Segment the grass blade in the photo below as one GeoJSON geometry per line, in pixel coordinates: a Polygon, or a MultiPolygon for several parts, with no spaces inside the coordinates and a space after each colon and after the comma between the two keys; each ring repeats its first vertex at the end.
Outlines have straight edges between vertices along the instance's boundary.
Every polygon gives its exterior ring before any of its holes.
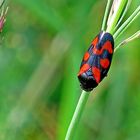
{"type": "Polygon", "coordinates": [[[108,15],[109,13],[111,2],[113,0],[108,0],[107,3],[105,12],[103,20],[102,27],[101,29],[104,31],[106,27],[108,15]]]}
{"type": "Polygon", "coordinates": [[[129,26],[134,22],[132,21],[136,21],[135,20],[140,14],[140,6],[138,6],[138,7],[133,13],[121,26],[115,33],[113,36],[115,37],[113,38],[118,38],[129,26]]]}
{"type": "Polygon", "coordinates": [[[127,4],[126,5],[125,9],[123,13],[116,26],[114,30],[115,32],[116,30],[120,24],[122,20],[126,14],[132,1],[133,0],[128,0],[127,4]]]}
{"type": "Polygon", "coordinates": [[[115,49],[115,51],[121,47],[122,46],[140,37],[140,30],[138,31],[134,34],[120,43],[115,49]]]}

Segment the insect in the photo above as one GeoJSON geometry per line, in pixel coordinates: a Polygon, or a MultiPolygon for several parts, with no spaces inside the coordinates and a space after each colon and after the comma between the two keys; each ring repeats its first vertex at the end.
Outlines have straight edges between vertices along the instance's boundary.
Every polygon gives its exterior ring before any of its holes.
{"type": "Polygon", "coordinates": [[[108,71],[110,67],[114,50],[114,41],[113,37],[110,33],[103,31],[101,31],[95,38],[92,42],[89,48],[84,55],[83,59],[81,63],[80,70],[78,74],[78,80],[79,78],[81,88],[86,91],[90,91],[94,88],[103,80],[105,76],[107,76],[108,71]]]}

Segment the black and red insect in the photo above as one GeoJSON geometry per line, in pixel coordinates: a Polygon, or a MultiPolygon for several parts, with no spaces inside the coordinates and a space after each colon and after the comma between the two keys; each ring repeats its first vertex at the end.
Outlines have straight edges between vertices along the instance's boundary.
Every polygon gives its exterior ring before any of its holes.
{"type": "Polygon", "coordinates": [[[95,37],[96,38],[92,41],[91,45],[87,51],[84,55],[80,68],[80,70],[78,74],[78,78],[81,84],[81,88],[86,91],[90,91],[94,88],[103,80],[105,76],[107,76],[108,71],[110,67],[114,50],[114,41],[113,37],[110,33],[102,31],[95,37]]]}

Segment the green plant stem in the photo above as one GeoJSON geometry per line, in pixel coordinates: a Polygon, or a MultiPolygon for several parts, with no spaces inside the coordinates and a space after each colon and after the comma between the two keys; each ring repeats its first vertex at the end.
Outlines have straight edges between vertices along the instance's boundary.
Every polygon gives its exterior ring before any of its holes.
{"type": "Polygon", "coordinates": [[[118,38],[127,28],[131,25],[140,14],[140,5],[127,20],[125,21],[115,33],[113,36],[114,38],[118,38]]]}
{"type": "Polygon", "coordinates": [[[73,117],[71,121],[66,135],[65,140],[72,140],[74,135],[74,133],[76,130],[80,119],[86,103],[88,99],[89,95],[90,94],[84,91],[83,90],[79,100],[74,113],[73,117]]]}
{"type": "Polygon", "coordinates": [[[118,20],[119,20],[121,14],[127,1],[128,0],[121,0],[118,2],[118,6],[115,8],[117,8],[114,13],[112,17],[111,16],[111,20],[108,26],[106,31],[112,34],[113,34],[113,32],[118,20]]]}
{"type": "Polygon", "coordinates": [[[115,49],[114,51],[118,50],[120,47],[138,38],[140,38],[140,30],[138,31],[134,34],[120,43],[115,49]]]}
{"type": "Polygon", "coordinates": [[[132,0],[128,0],[128,1],[125,8],[123,13],[122,14],[122,15],[117,23],[116,27],[115,27],[114,31],[116,31],[120,24],[127,12],[131,4],[132,0]]]}
{"type": "Polygon", "coordinates": [[[108,0],[107,3],[105,12],[102,25],[102,31],[104,31],[106,27],[108,15],[109,13],[111,2],[113,0],[108,0]]]}

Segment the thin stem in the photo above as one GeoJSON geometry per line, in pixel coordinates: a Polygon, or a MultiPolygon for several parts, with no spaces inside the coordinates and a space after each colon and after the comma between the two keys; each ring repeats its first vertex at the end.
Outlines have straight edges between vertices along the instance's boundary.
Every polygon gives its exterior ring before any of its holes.
{"type": "Polygon", "coordinates": [[[120,47],[136,39],[140,37],[140,30],[138,31],[134,34],[120,43],[115,49],[114,51],[118,50],[120,47]]]}
{"type": "Polygon", "coordinates": [[[113,32],[118,20],[119,20],[121,14],[127,1],[128,0],[122,0],[118,1],[117,5],[118,4],[114,12],[112,18],[111,16],[111,20],[108,26],[106,31],[112,34],[113,34],[113,32]]]}
{"type": "Polygon", "coordinates": [[[114,30],[115,32],[116,30],[119,26],[122,20],[126,14],[129,8],[132,1],[133,0],[128,0],[128,1],[125,8],[123,13],[122,14],[122,15],[119,20],[114,30]]]}
{"type": "Polygon", "coordinates": [[[113,36],[115,37],[113,38],[116,38],[120,36],[133,22],[134,20],[135,22],[135,20],[140,14],[140,5],[133,13],[121,26],[115,33],[113,36]]]}
{"type": "Polygon", "coordinates": [[[102,31],[104,31],[106,27],[108,15],[109,13],[111,2],[113,0],[108,0],[107,3],[105,12],[103,20],[102,26],[101,30],[102,28],[102,31]]]}
{"type": "Polygon", "coordinates": [[[81,117],[82,111],[83,113],[84,108],[89,96],[89,93],[88,93],[84,91],[82,91],[82,93],[80,97],[79,101],[76,107],[73,117],[71,121],[66,135],[65,140],[72,140],[74,135],[75,130],[76,131],[79,121],[81,117]]]}

